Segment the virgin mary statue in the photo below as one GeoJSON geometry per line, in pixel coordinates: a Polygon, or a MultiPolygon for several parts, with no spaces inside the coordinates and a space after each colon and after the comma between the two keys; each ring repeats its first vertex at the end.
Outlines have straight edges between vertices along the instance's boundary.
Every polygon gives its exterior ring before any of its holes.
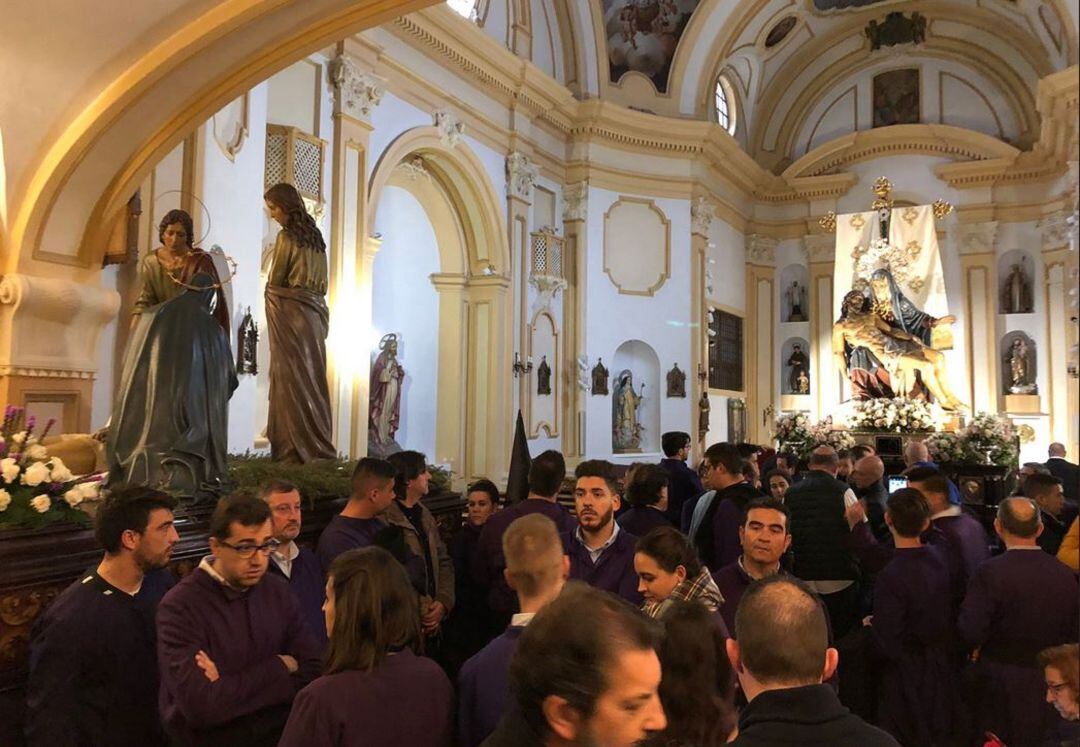
{"type": "Polygon", "coordinates": [[[638,420],[637,411],[644,394],[635,392],[633,386],[633,373],[624,369],[616,378],[613,394],[613,446],[616,453],[640,451],[642,427],[638,420]]]}
{"type": "Polygon", "coordinates": [[[164,217],[158,231],[163,246],[147,255],[139,265],[143,289],[135,305],[135,313],[107,438],[110,483],[123,482],[146,484],[188,497],[212,497],[222,492],[227,469],[228,402],[237,384],[226,324],[228,316],[217,273],[210,255],[192,246],[192,220],[186,212],[174,209],[164,217]]]}

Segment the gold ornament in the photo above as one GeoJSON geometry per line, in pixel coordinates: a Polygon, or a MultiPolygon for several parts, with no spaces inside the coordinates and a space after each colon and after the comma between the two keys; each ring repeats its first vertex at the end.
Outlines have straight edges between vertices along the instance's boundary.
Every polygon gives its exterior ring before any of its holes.
{"type": "Polygon", "coordinates": [[[835,232],[836,228],[836,214],[834,211],[830,211],[817,221],[820,227],[828,232],[835,232]]]}
{"type": "Polygon", "coordinates": [[[940,220],[952,213],[953,207],[949,202],[940,199],[933,202],[933,209],[935,217],[940,220]]]}

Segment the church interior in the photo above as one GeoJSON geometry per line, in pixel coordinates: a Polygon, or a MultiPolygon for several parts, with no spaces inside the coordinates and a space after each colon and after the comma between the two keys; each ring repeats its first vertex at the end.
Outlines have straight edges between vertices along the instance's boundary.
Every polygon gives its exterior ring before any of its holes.
{"type": "MultiPolygon", "coordinates": [[[[188,245],[208,256],[219,325],[206,326],[230,379],[218,391],[210,373],[197,392],[215,453],[187,497],[231,481],[224,460],[283,461],[274,433],[325,423],[317,453],[349,468],[360,458],[418,451],[441,476],[446,515],[461,523],[467,487],[484,478],[509,491],[517,443],[533,455],[558,450],[568,466],[603,459],[618,469],[665,458],[664,433],[686,432],[692,468],[720,441],[796,450],[803,462],[817,445],[874,444],[893,473],[912,439],[926,440],[936,461],[970,463],[950,474],[991,526],[1000,488],[1023,463],[1044,462],[1052,443],[1073,463],[1080,457],[1080,71],[1080,7],[1063,0],[197,0],[133,3],[99,0],[90,13],[62,0],[17,1],[0,28],[0,397],[7,408],[2,435],[44,428],[74,474],[154,475],[156,461],[120,458],[173,384],[145,382],[146,368],[204,366],[166,316],[145,314],[146,271],[178,209],[190,215],[188,245]],[[270,291],[283,250],[269,189],[291,184],[325,243],[325,271],[302,330],[270,291]],[[319,353],[311,414],[290,370],[308,366],[283,340],[319,353]],[[1000,452],[983,428],[1005,428],[1000,452]],[[311,419],[283,416],[279,397],[311,419]]],[[[1,507],[0,633],[0,696],[0,714],[21,721],[31,627],[44,608],[98,554],[87,529],[63,524],[79,509],[54,498],[58,524],[5,526],[1,507]]],[[[169,297],[206,298],[199,280],[176,281],[162,259],[169,297]]],[[[180,532],[190,572],[207,545],[180,532]]],[[[190,513],[204,534],[209,508],[190,513]]],[[[22,517],[38,511],[28,490],[22,517]]],[[[311,462],[295,444],[292,461],[311,462]]]]}

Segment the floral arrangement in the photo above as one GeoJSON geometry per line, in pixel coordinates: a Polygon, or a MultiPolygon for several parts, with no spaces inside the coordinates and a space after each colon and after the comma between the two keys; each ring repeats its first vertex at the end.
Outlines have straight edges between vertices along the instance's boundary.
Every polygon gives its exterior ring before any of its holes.
{"type": "Polygon", "coordinates": [[[934,430],[935,420],[931,406],[926,401],[901,398],[889,399],[879,398],[855,403],[849,422],[854,429],[903,432],[934,430]]]}
{"type": "Polygon", "coordinates": [[[89,515],[78,508],[84,502],[96,500],[100,492],[101,474],[77,479],[59,457],[50,456],[46,447],[40,443],[48,433],[55,421],[50,419],[39,437],[35,433],[36,422],[33,416],[26,417],[24,410],[9,405],[4,411],[4,417],[0,429],[0,528],[22,527],[35,528],[62,521],[80,524],[88,523],[89,515]]]}
{"type": "Polygon", "coordinates": [[[932,459],[939,463],[958,463],[991,464],[1007,466],[1016,466],[1019,454],[1013,423],[1005,416],[988,413],[979,413],[962,429],[956,433],[934,433],[927,438],[926,443],[932,459]]]}
{"type": "Polygon", "coordinates": [[[968,461],[966,443],[959,433],[943,432],[937,432],[928,436],[925,442],[932,460],[937,463],[959,463],[968,461]]]}
{"type": "Polygon", "coordinates": [[[780,451],[794,453],[801,459],[806,459],[814,449],[821,445],[829,445],[838,450],[851,448],[855,443],[853,436],[847,431],[835,427],[831,416],[812,424],[804,413],[784,414],[776,420],[774,426],[774,435],[779,444],[780,451]]]}

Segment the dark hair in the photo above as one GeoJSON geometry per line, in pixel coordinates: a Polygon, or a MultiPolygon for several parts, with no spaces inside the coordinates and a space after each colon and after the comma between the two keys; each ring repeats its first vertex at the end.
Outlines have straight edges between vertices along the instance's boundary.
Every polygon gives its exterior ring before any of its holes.
{"type": "Polygon", "coordinates": [[[802,581],[788,575],[780,574],[753,581],[743,595],[736,611],[735,632],[744,666],[761,684],[816,684],[821,682],[828,639],[828,627],[819,600],[802,581]]]}
{"type": "Polygon", "coordinates": [[[744,460],[750,459],[763,450],[760,445],[744,442],[740,442],[735,445],[741,457],[744,460]]]}
{"type": "Polygon", "coordinates": [[[369,489],[368,484],[374,481],[384,485],[386,481],[396,480],[397,472],[394,465],[387,460],[371,457],[364,457],[359,459],[352,473],[350,485],[354,495],[363,493],[369,489]]]}
{"type": "Polygon", "coordinates": [[[792,516],[791,511],[787,504],[770,496],[766,497],[756,498],[750,501],[745,508],[743,524],[744,526],[749,519],[749,512],[756,509],[765,509],[777,511],[785,516],[785,533],[790,535],[792,516]]]}
{"type": "Polygon", "coordinates": [[[388,455],[387,461],[393,466],[396,472],[394,490],[398,499],[404,500],[406,496],[407,484],[422,474],[427,467],[425,455],[417,451],[407,450],[388,455]]]}
{"type": "Polygon", "coordinates": [[[668,457],[674,457],[677,452],[687,446],[691,443],[691,437],[688,433],[679,431],[671,431],[663,434],[661,438],[661,446],[664,454],[668,457]]]}
{"type": "Polygon", "coordinates": [[[476,481],[467,486],[465,493],[466,500],[470,493],[475,492],[482,492],[488,494],[493,506],[499,504],[500,500],[500,494],[498,488],[492,481],[485,478],[476,481]]]}
{"type": "Polygon", "coordinates": [[[283,210],[287,217],[286,222],[282,228],[285,234],[295,241],[298,246],[307,248],[320,252],[325,252],[325,242],[315,221],[307,211],[302,199],[295,187],[287,183],[277,183],[264,192],[264,199],[272,203],[283,210]]]}
{"type": "MultiPolygon", "coordinates": [[[[1041,523],[1041,512],[1037,504],[1029,498],[1022,496],[1011,496],[1001,501],[998,507],[997,518],[1003,530],[1017,537],[1028,539],[1036,537],[1041,523]],[[1032,513],[1028,516],[1018,516],[1013,503],[1030,507],[1032,513]]],[[[1021,513],[1026,513],[1022,509],[1021,513]]]]}
{"type": "Polygon", "coordinates": [[[164,243],[164,233],[169,226],[178,223],[182,225],[187,235],[186,243],[189,248],[193,248],[193,220],[189,213],[183,210],[177,209],[173,209],[166,213],[160,222],[158,229],[159,241],[164,243]]]}
{"type": "Polygon", "coordinates": [[[120,485],[109,490],[107,495],[97,510],[94,525],[94,537],[109,555],[113,555],[119,552],[122,546],[121,539],[124,532],[130,530],[141,534],[146,531],[151,513],[156,509],[174,510],[177,504],[177,500],[165,493],[142,485],[120,485]]]}
{"type": "Polygon", "coordinates": [[[741,472],[744,478],[749,480],[754,478],[755,476],[760,478],[760,469],[753,458],[744,460],[742,465],[741,472]]]}
{"type": "Polygon", "coordinates": [[[550,731],[543,709],[544,700],[553,694],[563,699],[586,720],[593,715],[597,701],[610,686],[609,671],[621,653],[629,651],[656,650],[659,644],[660,628],[656,623],[618,597],[578,582],[570,582],[556,599],[541,609],[522,633],[510,666],[511,687],[523,717],[538,735],[548,735],[550,731]]]}
{"type": "Polygon", "coordinates": [[[726,655],[725,637],[716,623],[713,614],[702,604],[676,600],[663,617],[665,634],[659,650],[662,672],[659,694],[667,720],[667,728],[658,735],[666,743],[688,744],[712,747],[724,744],[734,725],[734,680],[730,663],[726,655]]]}
{"type": "Polygon", "coordinates": [[[531,461],[528,476],[528,490],[533,494],[544,497],[551,497],[557,495],[566,476],[566,467],[563,455],[555,450],[548,450],[543,452],[531,461]]]}
{"type": "Polygon", "coordinates": [[[849,449],[852,459],[855,461],[875,453],[874,449],[864,444],[857,444],[849,449]]]}
{"type": "Polygon", "coordinates": [[[271,511],[266,502],[253,496],[241,492],[221,498],[218,502],[210,518],[208,530],[209,536],[221,541],[226,541],[230,536],[232,523],[238,523],[245,527],[253,527],[260,526],[271,519],[271,511]]]}
{"type": "Polygon", "coordinates": [[[725,442],[721,442],[708,447],[704,454],[704,460],[712,467],[722,465],[727,472],[732,475],[740,475],[742,471],[743,459],[735,445],[725,442]]]}
{"type": "Polygon", "coordinates": [[[827,467],[834,468],[838,467],[839,459],[837,452],[833,447],[824,444],[815,448],[810,454],[808,461],[808,466],[813,467],[827,467]]]}
{"type": "Polygon", "coordinates": [[[1021,491],[1023,495],[1029,498],[1034,499],[1049,495],[1054,492],[1056,488],[1063,485],[1063,480],[1048,474],[1037,474],[1028,475],[1024,480],[1021,487],[1021,491]]]}
{"type": "Polygon", "coordinates": [[[596,477],[604,479],[609,490],[614,494],[618,494],[618,483],[613,464],[605,460],[593,459],[595,460],[587,460],[579,463],[575,470],[575,478],[578,479],[589,477],[596,477]]]}
{"type": "Polygon", "coordinates": [[[626,501],[635,506],[646,506],[656,504],[661,498],[661,490],[669,485],[669,473],[664,467],[654,464],[641,464],[635,471],[632,479],[626,487],[626,501]]]}
{"type": "Polygon", "coordinates": [[[841,461],[846,460],[850,460],[854,461],[853,455],[851,449],[842,449],[837,452],[838,460],[841,461]]]}
{"type": "Polygon", "coordinates": [[[777,455],[778,460],[782,461],[790,468],[794,470],[798,465],[798,457],[795,453],[789,452],[782,452],[777,455]]]}
{"type": "Polygon", "coordinates": [[[1033,470],[1033,474],[1029,475],[1024,478],[1025,482],[1028,477],[1039,475],[1051,475],[1050,471],[1044,464],[1036,462],[1026,462],[1021,465],[1021,469],[1026,468],[1033,470]]]}
{"type": "Polygon", "coordinates": [[[641,553],[650,557],[666,572],[671,573],[681,564],[686,570],[687,578],[692,579],[701,573],[702,564],[693,543],[681,532],[670,526],[661,526],[650,531],[638,540],[635,546],[635,553],[641,553]]]}
{"type": "Polygon", "coordinates": [[[911,483],[918,483],[922,487],[916,488],[925,495],[928,493],[938,495],[949,496],[949,481],[940,471],[932,467],[916,467],[909,470],[905,473],[910,487],[911,483]]]}
{"type": "Polygon", "coordinates": [[[790,488],[791,483],[791,479],[785,474],[776,469],[774,469],[766,473],[763,479],[763,488],[768,487],[772,478],[774,477],[778,477],[784,480],[790,488]]]}
{"type": "Polygon", "coordinates": [[[420,639],[418,601],[403,566],[388,552],[380,547],[367,547],[344,552],[334,560],[328,572],[334,595],[334,620],[326,656],[325,675],[350,670],[369,671],[379,665],[390,651],[416,647],[420,639]]]}
{"type": "Polygon", "coordinates": [[[284,480],[271,479],[262,483],[259,487],[258,492],[258,497],[264,500],[268,499],[271,495],[279,493],[289,493],[295,491],[300,492],[295,484],[284,480]]]}
{"type": "Polygon", "coordinates": [[[919,490],[912,488],[901,488],[890,494],[886,502],[886,512],[891,517],[893,527],[901,537],[914,538],[919,536],[930,517],[930,509],[925,497],[919,490]]]}

